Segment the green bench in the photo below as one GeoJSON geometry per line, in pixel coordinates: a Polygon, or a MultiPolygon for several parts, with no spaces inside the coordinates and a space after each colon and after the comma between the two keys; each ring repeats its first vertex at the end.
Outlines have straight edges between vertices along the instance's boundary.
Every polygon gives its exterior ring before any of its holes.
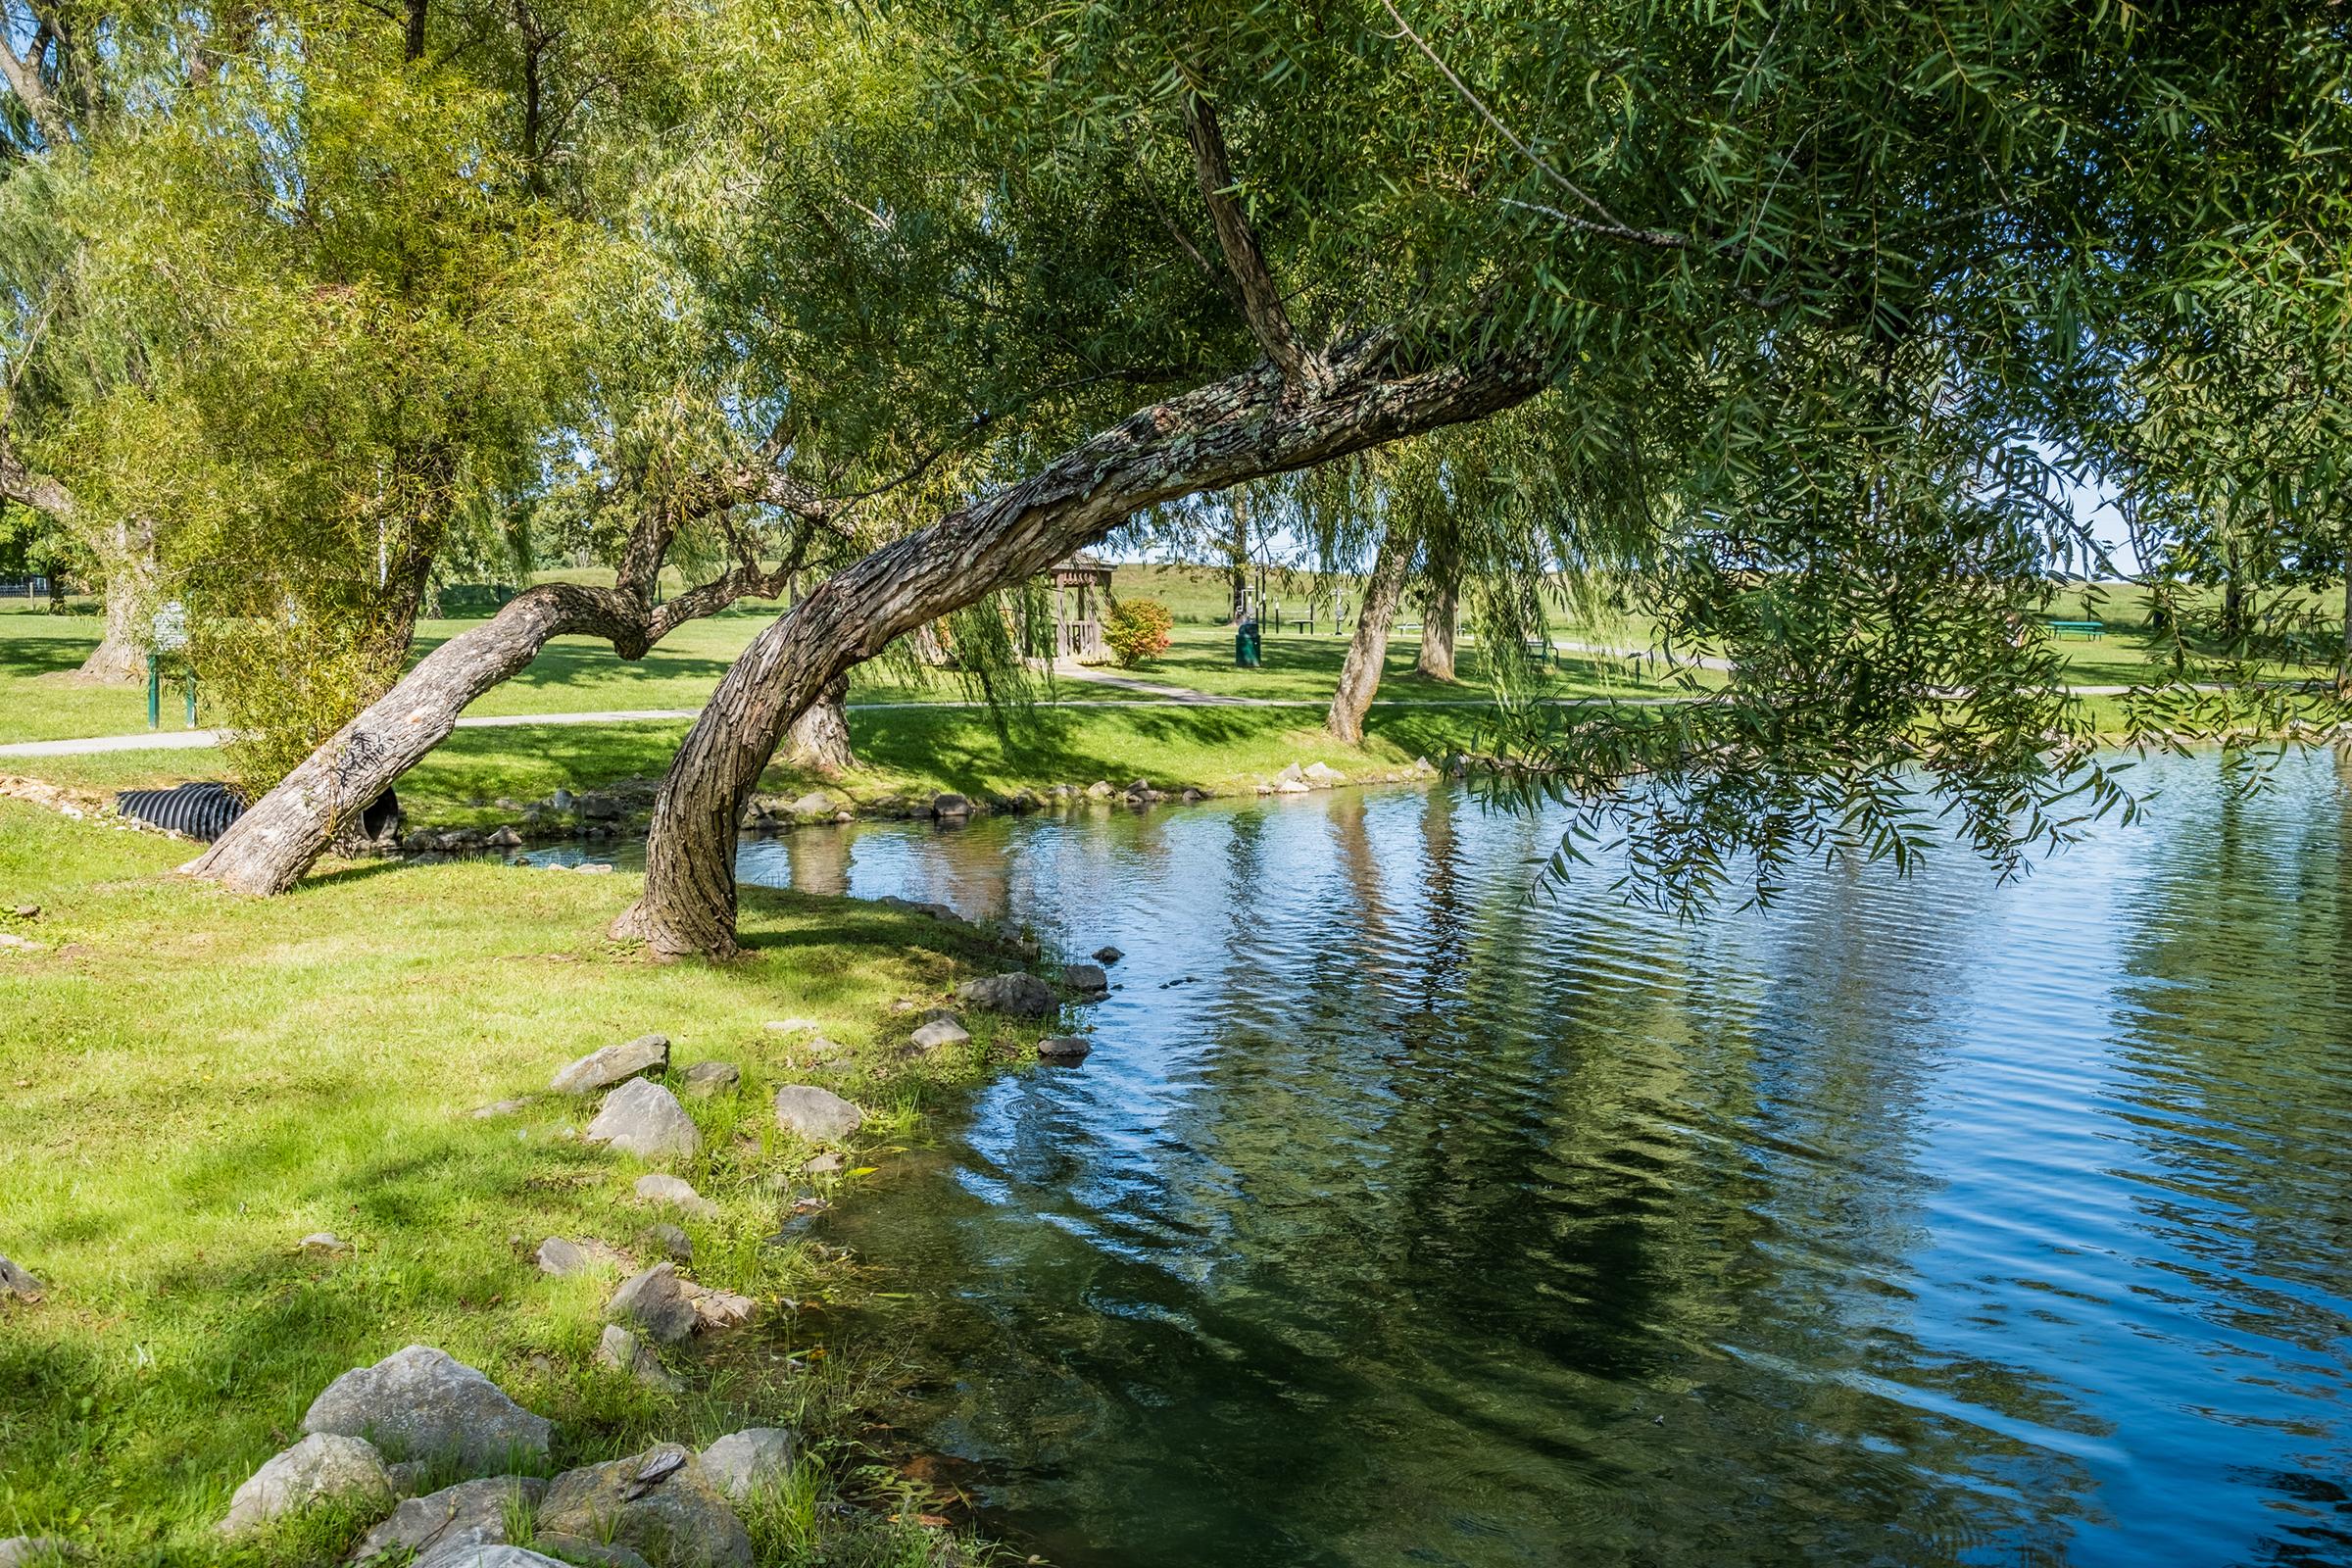
{"type": "Polygon", "coordinates": [[[2053,635],[2060,637],[2076,636],[2090,639],[2100,638],[2103,634],[2103,622],[2095,619],[2082,620],[2048,619],[2045,624],[2053,635]]]}

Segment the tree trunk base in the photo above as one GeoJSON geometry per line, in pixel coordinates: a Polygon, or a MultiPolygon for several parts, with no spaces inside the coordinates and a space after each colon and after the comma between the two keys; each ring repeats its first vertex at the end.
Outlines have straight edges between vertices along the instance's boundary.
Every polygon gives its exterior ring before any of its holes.
{"type": "Polygon", "coordinates": [[[89,684],[133,685],[144,680],[146,673],[146,655],[137,645],[124,638],[118,638],[110,632],[77,668],[76,678],[89,684]]]}

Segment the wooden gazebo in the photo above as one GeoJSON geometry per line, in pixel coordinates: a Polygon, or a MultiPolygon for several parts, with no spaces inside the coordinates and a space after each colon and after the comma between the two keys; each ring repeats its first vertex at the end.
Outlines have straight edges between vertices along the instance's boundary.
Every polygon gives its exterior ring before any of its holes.
{"type": "Polygon", "coordinates": [[[1112,564],[1081,551],[1052,567],[1047,575],[1053,588],[1054,631],[1053,658],[1096,662],[1106,657],[1102,617],[1112,580],[1112,564]]]}

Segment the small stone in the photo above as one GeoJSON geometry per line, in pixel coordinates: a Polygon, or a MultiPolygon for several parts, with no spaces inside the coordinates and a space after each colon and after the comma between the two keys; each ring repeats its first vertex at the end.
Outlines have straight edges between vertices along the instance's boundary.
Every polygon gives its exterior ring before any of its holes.
{"type": "Polygon", "coordinates": [[[342,1500],[389,1506],[394,1500],[393,1488],[376,1447],[362,1439],[331,1433],[314,1433],[270,1459],[233,1493],[228,1511],[219,1528],[223,1536],[243,1536],[271,1521],[290,1515],[318,1501],[342,1500]]]}
{"type": "Polygon", "coordinates": [[[35,919],[41,914],[41,906],[34,904],[22,904],[13,906],[11,911],[16,917],[24,919],[35,919]]]}
{"type": "Polygon", "coordinates": [[[749,1536],[701,1461],[678,1445],[662,1445],[636,1456],[565,1472],[552,1483],[536,1518],[540,1544],[568,1556],[586,1556],[578,1548],[616,1547],[657,1568],[753,1568],[753,1550],[749,1536]]]}
{"type": "Polygon", "coordinates": [[[832,799],[820,791],[809,791],[790,804],[789,810],[794,814],[809,816],[829,815],[836,808],[832,799]]]}
{"type": "Polygon", "coordinates": [[[611,1093],[583,1136],[591,1143],[602,1144],[648,1160],[669,1157],[690,1158],[701,1150],[701,1132],[667,1089],[644,1079],[632,1079],[611,1093]]]}
{"type": "Polygon", "coordinates": [[[478,1371],[432,1348],[412,1345],[371,1366],[357,1368],[338,1377],[312,1404],[302,1420],[303,1432],[368,1438],[399,1458],[448,1458],[474,1472],[510,1466],[520,1460],[546,1460],[552,1424],[515,1403],[478,1371]]]}
{"type": "Polygon", "coordinates": [[[1307,765],[1303,772],[1304,779],[1310,783],[1326,786],[1334,785],[1346,782],[1346,776],[1338,770],[1318,760],[1307,765]]]}
{"type": "Polygon", "coordinates": [[[1311,791],[1311,786],[1300,780],[1295,779],[1287,779],[1279,783],[1275,788],[1275,792],[1281,794],[1293,794],[1307,793],[1311,791]]]}
{"type": "Polygon", "coordinates": [[[662,1260],[624,1282],[608,1305],[608,1320],[632,1322],[648,1336],[662,1344],[674,1344],[687,1338],[697,1326],[698,1316],[670,1262],[662,1260]]]}
{"type": "Polygon", "coordinates": [[[399,1503],[390,1516],[370,1530],[347,1560],[364,1565],[399,1554],[429,1554],[436,1564],[469,1548],[507,1544],[506,1521],[516,1503],[535,1505],[545,1494],[547,1482],[532,1477],[501,1477],[466,1481],[423,1496],[413,1496],[399,1503]]]}
{"type": "Polygon", "coordinates": [[[814,1156],[804,1162],[801,1168],[804,1173],[814,1175],[836,1174],[846,1169],[846,1161],[840,1153],[828,1152],[814,1156]]]}
{"type": "Polygon", "coordinates": [[[336,1255],[353,1251],[352,1245],[330,1232],[318,1232],[304,1237],[297,1246],[300,1251],[312,1255],[336,1255]]]}
{"type": "Polygon", "coordinates": [[[608,862],[583,861],[570,869],[580,874],[609,874],[614,871],[614,866],[608,862]]]}
{"type": "Polygon", "coordinates": [[[486,842],[491,848],[506,849],[514,849],[522,847],[523,840],[512,825],[506,825],[499,828],[489,836],[486,842]]]}
{"type": "Polygon", "coordinates": [[[710,1331],[730,1329],[752,1321],[758,1305],[752,1298],[719,1289],[681,1282],[681,1290],[696,1316],[698,1329],[710,1331]]]}
{"type": "Polygon", "coordinates": [[[571,1277],[616,1266],[625,1260],[616,1250],[599,1241],[578,1242],[559,1237],[550,1237],[543,1241],[533,1254],[534,1261],[543,1273],[558,1277],[571,1277]]]}
{"type": "Polygon", "coordinates": [[[10,933],[0,932],[0,951],[11,951],[28,953],[41,951],[43,947],[41,943],[10,933]]]}
{"type": "Polygon", "coordinates": [[[1091,1052],[1091,1044],[1083,1038],[1072,1036],[1056,1036],[1041,1039],[1036,1048],[1039,1055],[1048,1060],[1059,1062],[1075,1062],[1084,1059],[1091,1052]]]}
{"type": "Polygon", "coordinates": [[[690,1184],[677,1177],[663,1174],[649,1174],[638,1179],[634,1189],[637,1197],[648,1201],[669,1204],[697,1217],[713,1218],[719,1211],[716,1205],[701,1196],[690,1184]]]}
{"type": "Polygon", "coordinates": [[[1113,793],[1111,785],[1106,781],[1100,780],[1087,787],[1085,794],[1092,800],[1107,800],[1113,793]]]}
{"type": "Polygon", "coordinates": [[[469,1113],[474,1119],[488,1119],[514,1114],[527,1108],[530,1102],[527,1099],[506,1099],[478,1107],[469,1113]]]}
{"type": "Polygon", "coordinates": [[[804,1031],[812,1031],[821,1027],[817,1020],[796,1017],[768,1021],[762,1026],[767,1030],[782,1033],[790,1033],[804,1031]]]}
{"type": "Polygon", "coordinates": [[[912,1044],[926,1052],[969,1043],[972,1037],[960,1022],[952,1017],[936,1018],[922,1024],[911,1035],[912,1044]]]}
{"type": "Polygon", "coordinates": [[[44,1299],[44,1288],[39,1280],[5,1256],[0,1256],[0,1295],[29,1303],[37,1303],[44,1299]]]}
{"type": "Polygon", "coordinates": [[[940,818],[961,818],[971,814],[972,807],[968,798],[961,794],[953,792],[945,792],[935,796],[930,804],[931,815],[940,818]]]}
{"type": "Polygon", "coordinates": [[[956,997],[968,1004],[1022,1017],[1046,1017],[1057,1010],[1059,999],[1045,981],[1025,971],[1014,971],[965,982],[956,988],[956,997]]]}
{"type": "Polygon", "coordinates": [[[1294,762],[1287,765],[1276,777],[1275,782],[1278,786],[1287,783],[1303,783],[1304,777],[1299,764],[1294,762]]]}
{"type": "Polygon", "coordinates": [[[687,1069],[682,1080],[683,1091],[689,1098],[706,1099],[735,1091],[741,1084],[741,1071],[735,1064],[722,1061],[705,1061],[696,1063],[687,1069]]]}
{"type": "Polygon", "coordinates": [[[820,1087],[789,1084],[775,1091],[775,1113],[780,1128],[814,1142],[828,1142],[851,1136],[863,1124],[863,1112],[858,1105],[820,1087]]]}
{"type": "Polygon", "coordinates": [[[761,1486],[780,1481],[791,1472],[797,1457],[797,1438],[789,1429],[766,1427],[747,1429],[715,1440],[700,1454],[701,1464],[724,1495],[739,1503],[761,1486]]]}
{"type": "Polygon", "coordinates": [[[678,1264],[691,1263],[693,1252],[691,1240],[683,1230],[674,1224],[666,1222],[655,1222],[640,1233],[640,1244],[665,1255],[678,1264]]]}
{"type": "Polygon", "coordinates": [[[1103,967],[1095,963],[1078,962],[1065,965],[1062,971],[1063,984],[1073,990],[1093,994],[1107,993],[1109,986],[1107,973],[1103,967]]]}
{"type": "Polygon", "coordinates": [[[1105,965],[1115,964],[1125,956],[1116,946],[1106,946],[1097,950],[1092,956],[1097,962],[1105,965]]]}
{"type": "Polygon", "coordinates": [[[555,1092],[584,1096],[612,1087],[644,1074],[660,1074],[667,1070],[669,1059],[669,1040],[658,1032],[602,1049],[569,1064],[556,1075],[550,1086],[555,1092]]]}
{"type": "Polygon", "coordinates": [[[603,1331],[595,1357],[597,1364],[634,1377],[639,1381],[665,1392],[676,1392],[682,1384],[661,1364],[658,1356],[629,1330],[616,1323],[607,1325],[603,1331]]]}

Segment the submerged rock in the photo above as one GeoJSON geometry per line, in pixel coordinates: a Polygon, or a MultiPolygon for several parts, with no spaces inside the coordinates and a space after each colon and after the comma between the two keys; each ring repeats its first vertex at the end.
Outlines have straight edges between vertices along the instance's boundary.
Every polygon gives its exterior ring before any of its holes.
{"type": "Polygon", "coordinates": [[[818,1086],[787,1085],[775,1091],[775,1113],[780,1128],[814,1142],[837,1140],[852,1135],[862,1125],[864,1112],[853,1102],[818,1086]]]}
{"type": "Polygon", "coordinates": [[[331,1433],[315,1433],[270,1459],[233,1493],[228,1512],[218,1528],[224,1536],[239,1537],[319,1501],[342,1500],[390,1506],[395,1493],[378,1449],[362,1439],[331,1433]]]}
{"type": "Polygon", "coordinates": [[[701,1149],[701,1133],[670,1091],[647,1080],[633,1079],[610,1093],[583,1136],[588,1142],[606,1145],[645,1159],[690,1158],[701,1149]]]}
{"type": "Polygon", "coordinates": [[[546,1461],[552,1424],[515,1403],[483,1374],[427,1346],[410,1346],[372,1366],[354,1369],[337,1378],[312,1404],[301,1423],[304,1433],[367,1437],[398,1457],[447,1459],[476,1473],[501,1469],[520,1460],[546,1461]]]}
{"type": "Polygon", "coordinates": [[[617,1085],[643,1074],[667,1071],[670,1043],[665,1035],[655,1033],[604,1048],[565,1066],[550,1083],[555,1092],[584,1096],[617,1085]]]}
{"type": "Polygon", "coordinates": [[[655,1568],[753,1568],[753,1551],[749,1536],[708,1471],[690,1449],[676,1445],[662,1445],[630,1458],[566,1471],[551,1485],[536,1519],[540,1544],[569,1554],[574,1543],[616,1546],[636,1554],[655,1568]]]}
{"type": "Polygon", "coordinates": [[[546,1492],[546,1481],[529,1477],[500,1477],[466,1481],[429,1494],[401,1501],[390,1516],[369,1531],[348,1560],[361,1565],[414,1553],[417,1560],[437,1561],[468,1548],[509,1544],[506,1521],[518,1504],[535,1505],[546,1492]]]}
{"type": "Polygon", "coordinates": [[[1012,971],[965,982],[956,989],[957,999],[970,1005],[1022,1017],[1046,1017],[1058,1009],[1058,999],[1051,986],[1037,976],[1024,971],[1012,971]]]}
{"type": "Polygon", "coordinates": [[[1114,946],[1107,945],[1097,950],[1092,956],[1097,962],[1106,965],[1114,964],[1124,957],[1122,951],[1114,946]]]}

